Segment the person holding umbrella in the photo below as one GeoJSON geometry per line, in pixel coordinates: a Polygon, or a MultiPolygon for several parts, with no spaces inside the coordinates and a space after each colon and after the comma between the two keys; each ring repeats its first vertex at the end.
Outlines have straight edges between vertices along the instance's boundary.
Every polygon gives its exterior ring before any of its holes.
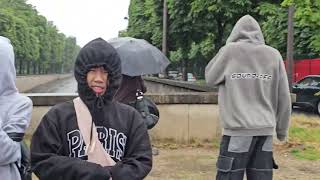
{"type": "Polygon", "coordinates": [[[122,37],[118,38],[115,38],[108,41],[117,51],[121,59],[122,73],[122,81],[118,90],[115,95],[114,99],[125,104],[131,105],[139,111],[144,119],[146,124],[149,129],[153,128],[157,123],[159,118],[159,112],[154,102],[148,98],[143,96],[147,89],[141,76],[149,74],[155,74],[163,72],[170,63],[166,56],[157,48],[146,41],[142,39],[137,39],[129,37],[122,37]]]}
{"type": "Polygon", "coordinates": [[[144,93],[146,93],[147,89],[144,84],[144,82],[141,76],[133,76],[133,77],[122,74],[122,80],[119,88],[114,98],[116,100],[119,102],[129,105],[133,107],[141,114],[148,129],[152,129],[157,123],[159,119],[159,111],[155,103],[150,99],[144,96],[144,93]]]}

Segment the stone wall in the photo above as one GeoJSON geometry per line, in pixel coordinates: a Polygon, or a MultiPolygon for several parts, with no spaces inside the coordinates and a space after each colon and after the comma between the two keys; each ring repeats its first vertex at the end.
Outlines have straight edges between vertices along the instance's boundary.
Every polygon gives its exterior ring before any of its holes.
{"type": "Polygon", "coordinates": [[[49,75],[35,75],[21,76],[17,76],[16,81],[16,85],[20,93],[21,92],[26,92],[40,85],[41,85],[57,80],[65,78],[72,76],[72,74],[51,74],[49,75]]]}
{"type": "MultiPolygon", "coordinates": [[[[154,94],[146,95],[154,100],[160,112],[160,118],[158,123],[150,132],[150,136],[154,139],[169,139],[178,142],[189,142],[192,140],[209,140],[218,137],[221,131],[219,127],[218,114],[217,97],[215,93],[175,93],[166,95],[154,94]]],[[[27,135],[32,135],[44,114],[48,111],[50,107],[58,103],[70,100],[76,97],[76,94],[25,94],[32,99],[34,105],[31,124],[27,131],[27,135]]]]}
{"type": "Polygon", "coordinates": [[[166,79],[155,78],[149,77],[144,77],[146,87],[147,86],[148,87],[147,92],[152,93],[156,93],[161,92],[165,94],[167,93],[182,92],[216,92],[217,90],[217,88],[212,88],[208,86],[204,85],[200,85],[193,83],[189,82],[172,80],[166,79]]]}

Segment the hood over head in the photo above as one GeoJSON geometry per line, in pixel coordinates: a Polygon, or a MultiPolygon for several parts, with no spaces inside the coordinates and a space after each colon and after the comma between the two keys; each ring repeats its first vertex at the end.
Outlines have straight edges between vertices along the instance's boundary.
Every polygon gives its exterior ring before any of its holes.
{"type": "Polygon", "coordinates": [[[148,90],[147,89],[141,76],[128,76],[123,74],[122,76],[122,80],[119,88],[114,98],[116,100],[125,104],[127,104],[132,101],[136,100],[136,94],[137,90],[139,90],[144,93],[148,90]]]}
{"type": "Polygon", "coordinates": [[[0,96],[6,96],[14,94],[18,92],[18,91],[15,84],[16,77],[16,73],[14,59],[14,52],[13,47],[9,39],[2,36],[0,36],[0,96]]]}
{"type": "Polygon", "coordinates": [[[244,42],[248,42],[256,44],[265,44],[264,38],[260,27],[258,23],[253,17],[249,15],[246,15],[244,16],[238,20],[231,33],[226,43],[237,42],[241,41],[244,42]]]}
{"type": "Polygon", "coordinates": [[[121,62],[119,57],[115,49],[111,45],[101,38],[98,38],[91,41],[82,48],[79,53],[76,59],[74,73],[76,79],[78,83],[78,92],[81,99],[85,102],[89,109],[93,109],[93,105],[97,105],[97,103],[106,103],[112,101],[114,95],[119,86],[121,78],[121,62]],[[108,73],[108,78],[109,84],[107,87],[105,94],[98,97],[94,92],[88,85],[87,80],[87,74],[92,67],[97,67],[99,66],[103,66],[108,73]]]}

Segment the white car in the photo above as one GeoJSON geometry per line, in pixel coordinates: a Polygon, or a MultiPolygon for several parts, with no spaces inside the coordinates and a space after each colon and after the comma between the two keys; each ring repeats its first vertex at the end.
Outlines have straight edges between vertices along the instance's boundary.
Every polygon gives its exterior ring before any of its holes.
{"type": "Polygon", "coordinates": [[[191,73],[187,73],[187,81],[190,82],[195,82],[196,80],[195,76],[191,73]]]}

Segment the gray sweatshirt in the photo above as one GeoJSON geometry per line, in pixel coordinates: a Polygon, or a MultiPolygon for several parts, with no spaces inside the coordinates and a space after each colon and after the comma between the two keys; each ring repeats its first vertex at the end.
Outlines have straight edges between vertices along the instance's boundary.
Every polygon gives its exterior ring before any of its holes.
{"type": "Polygon", "coordinates": [[[21,157],[20,146],[18,142],[15,142],[6,134],[11,133],[24,133],[29,124],[31,117],[32,105],[32,101],[28,98],[19,94],[17,89],[15,85],[16,74],[14,64],[14,57],[13,48],[8,39],[4,37],[0,36],[0,180],[20,180],[20,175],[18,170],[15,164],[15,162],[19,161],[21,157]]]}
{"type": "Polygon", "coordinates": [[[290,96],[288,82],[283,60],[278,50],[266,45],[259,25],[255,19],[248,15],[241,18],[236,24],[227,40],[226,45],[220,49],[216,56],[208,63],[205,72],[206,83],[210,86],[219,86],[219,94],[218,98],[220,117],[224,130],[222,134],[232,136],[253,136],[272,135],[275,127],[278,140],[284,140],[287,135],[291,110],[290,96]]]}

